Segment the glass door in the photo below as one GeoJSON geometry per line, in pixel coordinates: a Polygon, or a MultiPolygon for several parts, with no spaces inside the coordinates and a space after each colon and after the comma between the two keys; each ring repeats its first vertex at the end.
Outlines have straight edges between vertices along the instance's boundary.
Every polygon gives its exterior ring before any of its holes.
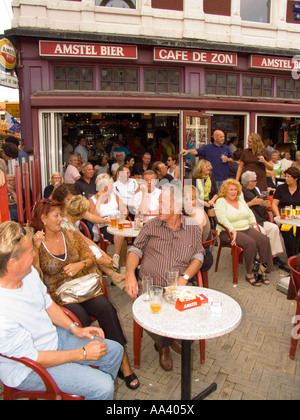
{"type": "MultiPolygon", "coordinates": [[[[183,144],[183,149],[197,149],[209,143],[211,138],[211,116],[203,114],[199,112],[190,112],[183,112],[182,116],[183,120],[182,122],[183,132],[182,140],[183,144]]],[[[199,159],[188,153],[183,159],[183,165],[180,166],[183,168],[183,179],[191,178],[193,170],[199,159]]]]}

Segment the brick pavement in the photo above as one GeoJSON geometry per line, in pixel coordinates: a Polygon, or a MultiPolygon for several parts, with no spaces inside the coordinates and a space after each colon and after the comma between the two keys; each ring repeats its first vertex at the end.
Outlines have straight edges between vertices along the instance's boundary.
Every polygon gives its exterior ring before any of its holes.
{"type": "MultiPolygon", "coordinates": [[[[192,346],[193,367],[192,376],[192,395],[199,393],[211,383],[216,382],[219,388],[206,399],[215,400],[300,400],[300,347],[297,351],[295,361],[288,358],[292,325],[292,321],[296,308],[295,302],[287,300],[284,294],[276,290],[276,284],[285,273],[278,269],[270,275],[271,285],[257,288],[251,286],[244,280],[245,274],[244,267],[240,265],[238,285],[234,287],[232,282],[230,250],[224,248],[219,266],[219,273],[214,273],[214,264],[209,273],[209,287],[229,295],[239,303],[243,312],[242,321],[238,328],[229,334],[206,341],[206,363],[200,366],[199,344],[195,341],[192,346]]],[[[180,374],[180,356],[172,351],[174,368],[172,372],[165,372],[159,367],[158,356],[148,335],[144,334],[142,340],[141,369],[136,371],[141,384],[137,390],[129,390],[121,379],[116,380],[115,400],[180,400],[181,385],[180,374]]],[[[133,357],[131,299],[120,288],[108,286],[110,299],[117,309],[121,323],[128,341],[127,348],[130,361],[133,366],[133,357]]]]}

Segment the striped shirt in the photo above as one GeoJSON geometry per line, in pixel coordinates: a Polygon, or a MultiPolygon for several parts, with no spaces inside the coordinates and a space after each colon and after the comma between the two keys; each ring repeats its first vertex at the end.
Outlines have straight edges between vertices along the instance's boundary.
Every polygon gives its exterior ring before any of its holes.
{"type": "Polygon", "coordinates": [[[139,276],[141,279],[145,274],[154,278],[154,284],[166,286],[165,273],[172,268],[179,270],[179,274],[183,274],[194,258],[203,262],[205,251],[202,245],[202,235],[198,226],[193,223],[191,218],[186,216],[181,216],[181,222],[174,232],[164,221],[162,221],[157,217],[147,222],[142,229],[129,251],[137,254],[141,260],[141,266],[139,276]]]}

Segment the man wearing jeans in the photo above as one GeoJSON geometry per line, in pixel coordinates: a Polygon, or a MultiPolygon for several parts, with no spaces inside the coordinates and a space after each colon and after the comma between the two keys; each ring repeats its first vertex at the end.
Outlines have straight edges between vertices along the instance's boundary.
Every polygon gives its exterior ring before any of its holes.
{"type": "MultiPolygon", "coordinates": [[[[16,222],[6,222],[0,225],[0,354],[10,357],[26,357],[39,363],[48,371],[62,392],[79,395],[91,400],[113,399],[114,383],[123,355],[123,348],[119,343],[104,339],[104,332],[99,328],[93,327],[81,328],[71,321],[57,304],[53,302],[32,263],[34,254],[31,236],[16,222]],[[94,369],[90,365],[98,367],[94,369]]],[[[0,379],[5,385],[23,390],[41,391],[45,389],[43,382],[36,373],[19,363],[0,357],[0,379]]]]}

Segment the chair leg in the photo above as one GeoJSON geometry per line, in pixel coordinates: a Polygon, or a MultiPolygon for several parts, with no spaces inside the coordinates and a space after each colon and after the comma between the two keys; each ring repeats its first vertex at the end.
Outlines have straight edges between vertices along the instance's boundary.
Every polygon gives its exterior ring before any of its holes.
{"type": "Polygon", "coordinates": [[[140,365],[141,345],[141,341],[143,329],[134,319],[133,322],[133,335],[134,355],[134,366],[136,369],[140,369],[140,365]]]}
{"type": "MultiPolygon", "coordinates": [[[[298,341],[298,333],[300,325],[300,321],[298,320],[299,321],[295,322],[293,327],[292,334],[290,350],[289,356],[291,360],[294,360],[296,350],[298,341]]],[[[297,309],[296,316],[296,319],[298,319],[297,317],[299,317],[298,310],[300,309],[297,309]]]]}
{"type": "Polygon", "coordinates": [[[201,364],[205,364],[205,340],[203,339],[201,340],[199,340],[200,350],[200,362],[201,364]]]}
{"type": "Polygon", "coordinates": [[[240,253],[237,247],[233,246],[232,249],[232,261],[233,279],[233,284],[237,284],[238,282],[238,275],[239,257],[240,253]]]}
{"type": "Polygon", "coordinates": [[[204,272],[202,272],[202,276],[203,286],[204,288],[208,288],[208,272],[206,271],[204,272]]]}
{"type": "Polygon", "coordinates": [[[219,260],[221,252],[222,247],[220,242],[219,246],[217,256],[215,267],[215,272],[217,272],[218,268],[219,260]]]}

